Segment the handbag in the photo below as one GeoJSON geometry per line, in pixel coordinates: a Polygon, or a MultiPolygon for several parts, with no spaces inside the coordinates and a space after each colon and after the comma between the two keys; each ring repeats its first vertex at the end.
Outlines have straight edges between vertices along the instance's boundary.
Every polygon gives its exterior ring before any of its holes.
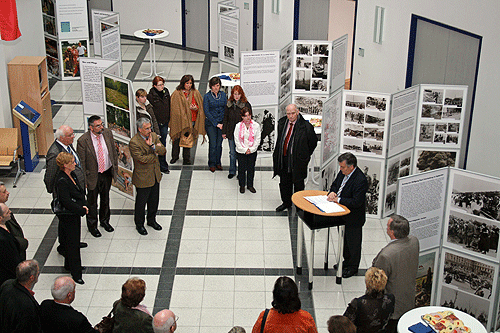
{"type": "Polygon", "coordinates": [[[54,191],[53,189],[54,195],[54,197],[51,203],[51,208],[52,212],[56,215],[72,215],[73,213],[69,210],[63,206],[59,200],[58,195],[56,190],[56,186],[54,186],[54,191]]]}
{"type": "Polygon", "coordinates": [[[113,316],[113,312],[116,308],[117,302],[116,304],[107,316],[103,317],[101,321],[97,324],[95,325],[94,329],[101,333],[112,333],[114,325],[115,320],[113,316]]]}
{"type": "Polygon", "coordinates": [[[194,145],[195,141],[193,133],[189,130],[188,130],[181,134],[181,135],[179,143],[179,146],[185,148],[192,148],[194,145]]]}

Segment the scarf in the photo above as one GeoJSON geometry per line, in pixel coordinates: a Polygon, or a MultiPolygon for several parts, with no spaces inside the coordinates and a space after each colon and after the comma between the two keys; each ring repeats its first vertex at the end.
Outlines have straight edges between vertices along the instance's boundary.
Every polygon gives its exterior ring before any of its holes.
{"type": "MultiPolygon", "coordinates": [[[[249,131],[249,146],[253,146],[254,140],[253,121],[250,122],[249,131]]],[[[244,143],[244,134],[246,126],[243,121],[241,122],[240,123],[240,127],[239,134],[240,142],[244,143]]]]}

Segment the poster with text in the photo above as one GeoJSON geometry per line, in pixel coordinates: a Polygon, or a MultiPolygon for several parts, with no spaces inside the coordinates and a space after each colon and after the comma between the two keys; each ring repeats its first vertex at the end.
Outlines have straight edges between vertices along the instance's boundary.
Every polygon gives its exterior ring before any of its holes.
{"type": "Polygon", "coordinates": [[[293,58],[293,42],[291,42],[280,51],[280,103],[291,93],[292,81],[292,74],[293,68],[292,64],[293,58]]]}
{"type": "Polygon", "coordinates": [[[410,233],[419,239],[420,245],[420,251],[425,251],[439,246],[441,241],[441,236],[445,207],[445,203],[449,170],[447,167],[442,169],[434,170],[423,174],[413,175],[399,179],[397,194],[397,204],[396,213],[408,219],[410,223],[410,233]]]}
{"type": "Polygon", "coordinates": [[[81,39],[83,40],[60,40],[60,47],[62,54],[63,64],[62,62],[63,70],[63,79],[76,79],[80,77],[80,66],[79,59],[81,58],[88,57],[88,40],[81,39]]]}
{"type": "Polygon", "coordinates": [[[251,52],[241,52],[241,85],[245,92],[247,99],[251,101],[252,106],[269,105],[277,105],[279,100],[280,74],[280,55],[279,51],[251,51],[251,52]]]}
{"type": "Polygon", "coordinates": [[[381,217],[381,205],[382,201],[380,195],[383,191],[383,183],[381,184],[381,179],[384,179],[385,167],[385,159],[380,159],[370,158],[363,156],[357,156],[357,167],[364,173],[368,183],[368,189],[366,195],[366,212],[367,216],[376,217],[381,217]]]}
{"type": "Polygon", "coordinates": [[[218,17],[218,32],[219,48],[218,57],[220,61],[228,63],[237,67],[239,67],[240,63],[239,55],[240,57],[239,28],[239,8],[236,8],[220,13],[218,17]]]}
{"type": "Polygon", "coordinates": [[[134,130],[133,125],[135,122],[132,116],[131,107],[134,108],[134,101],[131,97],[132,85],[131,81],[107,74],[103,74],[102,77],[104,89],[105,121],[106,127],[112,130],[114,136],[123,140],[129,140],[134,134],[134,130]]]}
{"type": "Polygon", "coordinates": [[[449,166],[456,167],[458,162],[458,150],[443,149],[433,148],[429,149],[425,148],[416,148],[414,155],[412,174],[416,174],[449,166]]]}
{"type": "Polygon", "coordinates": [[[88,39],[89,37],[89,33],[87,7],[87,0],[57,0],[56,7],[56,14],[58,26],[58,30],[59,38],[63,40],[88,39]]]}
{"type": "Polygon", "coordinates": [[[332,94],[332,96],[323,103],[322,120],[321,145],[321,163],[320,161],[321,168],[324,168],[334,156],[338,154],[339,148],[340,124],[340,118],[342,107],[342,88],[332,94]]]}
{"type": "Polygon", "coordinates": [[[108,17],[111,15],[118,15],[116,20],[115,25],[119,25],[119,14],[114,12],[105,10],[97,9],[91,9],[91,14],[92,30],[94,50],[94,55],[101,55],[101,44],[100,40],[101,36],[101,19],[108,17]]]}
{"type": "Polygon", "coordinates": [[[293,63],[293,93],[299,93],[330,94],[331,60],[331,54],[332,42],[322,41],[294,41],[295,57],[293,63]]]}
{"type": "Polygon", "coordinates": [[[415,86],[396,93],[392,97],[392,110],[390,122],[390,131],[388,153],[389,158],[401,152],[414,147],[415,141],[415,132],[417,117],[418,106],[419,86],[415,86]]]}
{"type": "MultiPolygon", "coordinates": [[[[120,30],[120,26],[113,26],[101,32],[101,50],[102,58],[112,60],[117,60],[121,63],[121,53],[120,30]]],[[[101,28],[105,24],[101,21],[101,28]]]]}
{"type": "Polygon", "coordinates": [[[253,120],[260,124],[261,132],[261,140],[259,144],[258,151],[258,157],[267,157],[271,156],[274,150],[276,137],[276,129],[277,123],[276,118],[278,106],[274,105],[275,106],[256,107],[252,107],[253,120]]]}
{"type": "Polygon", "coordinates": [[[331,85],[331,91],[334,91],[340,88],[345,86],[347,57],[348,39],[347,34],[333,41],[332,46],[332,62],[331,85]]]}
{"type": "Polygon", "coordinates": [[[448,191],[450,196],[445,221],[444,245],[462,252],[496,262],[500,259],[499,254],[500,204],[500,179],[463,170],[451,169],[450,176],[450,183],[448,191]]]}
{"type": "Polygon", "coordinates": [[[419,254],[419,261],[416,279],[415,302],[415,307],[429,306],[435,302],[434,298],[437,282],[436,275],[438,267],[438,249],[427,251],[419,254]]]}
{"type": "Polygon", "coordinates": [[[384,202],[383,204],[384,208],[383,216],[388,216],[395,212],[396,204],[397,181],[401,177],[405,177],[410,175],[411,167],[411,160],[413,155],[413,151],[411,149],[407,151],[388,159],[387,162],[386,182],[384,202]]]}

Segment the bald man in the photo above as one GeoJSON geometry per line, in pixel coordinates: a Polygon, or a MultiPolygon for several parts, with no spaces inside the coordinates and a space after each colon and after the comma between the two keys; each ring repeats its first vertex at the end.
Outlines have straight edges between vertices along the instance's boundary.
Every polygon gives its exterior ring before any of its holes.
{"type": "Polygon", "coordinates": [[[153,321],[153,329],[155,333],[172,333],[176,330],[177,326],[176,322],[177,320],[175,315],[171,310],[165,309],[155,314],[153,321]]]}

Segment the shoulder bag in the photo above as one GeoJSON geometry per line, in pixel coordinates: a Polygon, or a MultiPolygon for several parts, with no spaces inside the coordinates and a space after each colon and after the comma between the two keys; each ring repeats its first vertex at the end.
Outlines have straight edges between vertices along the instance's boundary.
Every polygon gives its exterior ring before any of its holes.
{"type": "Polygon", "coordinates": [[[261,329],[260,332],[263,333],[264,331],[265,324],[268,316],[268,314],[270,310],[266,308],[265,313],[264,313],[261,325],[261,329]]]}
{"type": "Polygon", "coordinates": [[[185,130],[181,135],[179,143],[179,146],[185,148],[191,148],[194,146],[195,140],[194,136],[191,130],[185,130]]]}
{"type": "Polygon", "coordinates": [[[99,323],[95,325],[94,329],[98,331],[100,333],[112,333],[114,325],[115,320],[113,316],[113,311],[115,311],[116,307],[116,305],[120,302],[118,301],[113,307],[109,314],[106,316],[102,318],[102,319],[99,323]]]}

